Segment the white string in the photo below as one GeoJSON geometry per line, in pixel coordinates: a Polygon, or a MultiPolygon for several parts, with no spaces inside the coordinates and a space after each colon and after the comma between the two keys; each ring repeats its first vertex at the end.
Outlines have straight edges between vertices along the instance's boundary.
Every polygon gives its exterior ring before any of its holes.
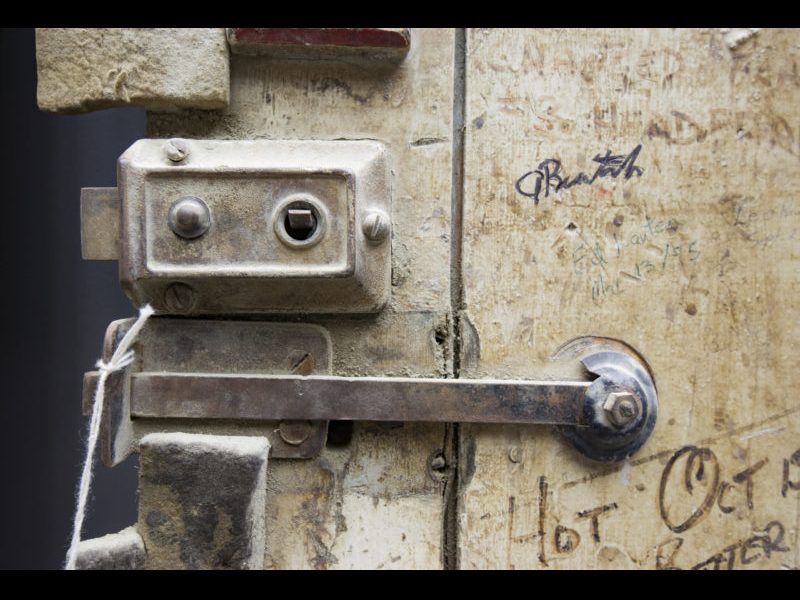
{"type": "Polygon", "coordinates": [[[77,497],[77,503],[70,546],[67,555],[66,570],[75,570],[77,551],[77,546],[80,541],[80,537],[85,514],[86,505],[91,485],[93,470],[93,459],[99,432],[103,409],[106,381],[110,374],[123,369],[131,364],[134,358],[134,352],[129,349],[148,318],[154,313],[154,309],[148,304],[140,309],[139,316],[133,325],[125,334],[109,361],[98,360],[96,364],[99,371],[99,375],[93,401],[92,413],[90,422],[85,461],[83,467],[77,497]]]}

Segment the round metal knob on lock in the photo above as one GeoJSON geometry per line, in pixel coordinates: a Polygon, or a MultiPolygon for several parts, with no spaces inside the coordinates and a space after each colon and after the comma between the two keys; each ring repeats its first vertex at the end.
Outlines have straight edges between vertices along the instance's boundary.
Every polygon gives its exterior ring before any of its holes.
{"type": "Polygon", "coordinates": [[[186,196],[175,201],[170,208],[168,216],[168,223],[171,230],[180,237],[187,239],[192,239],[200,237],[207,232],[211,224],[211,219],[210,212],[207,205],[200,199],[192,196],[186,196]]]}

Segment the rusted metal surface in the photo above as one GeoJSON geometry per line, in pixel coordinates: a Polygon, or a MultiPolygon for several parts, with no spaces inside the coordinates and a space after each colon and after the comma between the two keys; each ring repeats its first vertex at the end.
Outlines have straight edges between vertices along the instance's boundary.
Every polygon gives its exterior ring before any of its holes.
{"type": "Polygon", "coordinates": [[[120,205],[118,188],[82,188],[81,192],[80,207],[81,233],[81,253],[84,260],[117,260],[119,256],[119,237],[120,205]]]}
{"type": "MultiPolygon", "coordinates": [[[[110,376],[107,383],[106,400],[100,432],[102,460],[108,467],[118,464],[134,451],[139,438],[152,431],[159,431],[165,423],[158,419],[145,421],[130,419],[131,378],[135,372],[226,373],[232,371],[255,374],[264,372],[305,374],[329,372],[331,363],[330,339],[323,329],[314,325],[264,322],[181,320],[158,317],[151,319],[142,330],[134,346],[137,357],[131,366],[110,376]]],[[[306,458],[319,455],[325,443],[328,424],[322,421],[311,422],[307,437],[300,443],[286,443],[279,434],[280,416],[244,427],[234,422],[218,430],[229,433],[265,436],[270,440],[274,458],[306,458]]],[[[133,322],[130,318],[112,323],[107,330],[103,358],[108,361],[117,344],[133,322]]],[[[86,414],[90,411],[97,379],[95,371],[84,375],[83,409],[86,414]]],[[[170,426],[187,430],[208,427],[205,422],[190,424],[185,419],[171,422],[170,426]]]]}
{"type": "Polygon", "coordinates": [[[357,378],[314,376],[229,375],[138,373],[131,377],[131,414],[135,417],[162,418],[197,418],[386,421],[393,422],[468,422],[578,425],[581,421],[584,395],[590,382],[455,380],[415,378],[357,378]]]}
{"type": "Polygon", "coordinates": [[[302,45],[319,45],[386,48],[409,48],[409,35],[407,30],[379,28],[236,28],[230,30],[229,37],[240,43],[263,44],[302,45]]]}
{"type": "MultiPolygon", "coordinates": [[[[120,371],[112,372],[106,380],[105,403],[99,431],[101,460],[107,466],[113,466],[123,461],[135,448],[135,438],[130,419],[129,394],[128,383],[132,365],[120,371]]],[[[133,324],[134,319],[113,321],[107,328],[104,338],[102,356],[102,360],[108,362],[128,329],[133,324]]],[[[91,377],[84,376],[84,409],[87,413],[91,410],[97,379],[95,378],[95,386],[87,390],[87,384],[91,377]],[[89,398],[88,407],[85,401],[89,398]]]]}
{"type": "Polygon", "coordinates": [[[361,56],[382,59],[401,59],[408,52],[410,45],[410,32],[406,29],[378,28],[228,28],[227,37],[232,52],[236,54],[264,55],[289,58],[327,59],[344,56],[361,56]]]}

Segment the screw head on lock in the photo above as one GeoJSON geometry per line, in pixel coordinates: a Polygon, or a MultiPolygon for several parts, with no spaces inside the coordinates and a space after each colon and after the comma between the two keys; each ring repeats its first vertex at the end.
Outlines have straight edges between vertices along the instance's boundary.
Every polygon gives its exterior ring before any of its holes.
{"type": "Polygon", "coordinates": [[[391,221],[387,213],[378,209],[373,209],[366,214],[362,222],[362,230],[366,238],[371,242],[376,243],[380,243],[386,240],[389,236],[391,232],[391,221]]]}
{"type": "Polygon", "coordinates": [[[165,155],[171,162],[176,163],[182,162],[190,153],[190,149],[188,144],[184,139],[174,138],[167,141],[163,146],[163,150],[165,155]]]}

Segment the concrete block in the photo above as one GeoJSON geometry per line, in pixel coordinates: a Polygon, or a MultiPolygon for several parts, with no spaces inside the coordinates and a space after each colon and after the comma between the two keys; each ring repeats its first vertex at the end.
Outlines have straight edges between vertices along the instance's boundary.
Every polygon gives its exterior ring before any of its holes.
{"type": "Polygon", "coordinates": [[[74,113],[123,106],[141,106],[150,110],[163,111],[181,108],[218,109],[227,106],[229,98],[229,52],[224,28],[171,29],[103,28],[41,28],[36,30],[36,50],[38,77],[38,105],[45,112],[74,113]]]}
{"type": "Polygon", "coordinates": [[[139,570],[144,568],[145,556],[145,549],[143,541],[135,527],[131,526],[119,532],[101,537],[82,541],[77,546],[76,569],[81,570],[139,570]]]}
{"type": "Polygon", "coordinates": [[[139,520],[138,527],[147,549],[145,568],[152,569],[261,569],[264,560],[266,476],[269,442],[264,437],[218,436],[179,433],[154,433],[143,437],[140,444],[139,520]]]}

